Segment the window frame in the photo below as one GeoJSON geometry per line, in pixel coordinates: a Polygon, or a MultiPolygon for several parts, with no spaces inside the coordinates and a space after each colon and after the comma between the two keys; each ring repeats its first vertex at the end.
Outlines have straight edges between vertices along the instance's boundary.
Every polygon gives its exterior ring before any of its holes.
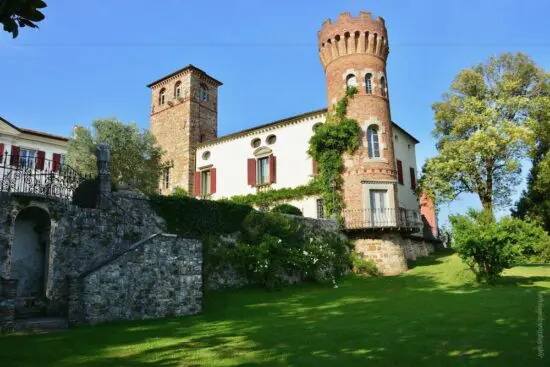
{"type": "Polygon", "coordinates": [[[19,167],[24,168],[28,168],[33,169],[36,167],[37,155],[38,151],[37,150],[28,148],[20,147],[19,156],[19,167]],[[29,157],[29,153],[32,153],[32,158],[29,157]],[[28,154],[24,154],[24,152],[26,153],[28,154]]]}
{"type": "Polygon", "coordinates": [[[166,88],[162,88],[159,92],[159,98],[158,102],[160,106],[163,106],[165,104],[166,100],[166,88]]]}
{"type": "Polygon", "coordinates": [[[387,97],[387,87],[386,78],[383,76],[381,76],[380,81],[380,90],[381,96],[386,97],[387,97]]]}
{"type": "Polygon", "coordinates": [[[209,90],[207,85],[202,83],[200,85],[199,97],[200,101],[204,102],[208,102],[209,100],[209,90]]]}
{"type": "Polygon", "coordinates": [[[203,197],[209,196],[212,192],[211,187],[211,172],[210,168],[205,170],[201,170],[200,173],[200,196],[203,197]]]}
{"type": "Polygon", "coordinates": [[[380,147],[380,143],[379,130],[377,125],[370,125],[367,129],[367,133],[368,153],[369,159],[376,159],[381,158],[380,147]]]}
{"type": "Polygon", "coordinates": [[[166,167],[163,173],[163,178],[162,185],[163,189],[169,189],[170,187],[170,177],[171,179],[170,167],[167,168],[166,167]]]}
{"type": "Polygon", "coordinates": [[[365,76],[365,93],[371,95],[373,91],[372,88],[372,73],[367,73],[365,76]]]}
{"type": "Polygon", "coordinates": [[[256,185],[267,185],[271,183],[270,180],[270,160],[269,155],[267,156],[256,157],[256,185]],[[265,172],[263,170],[264,168],[265,172]],[[263,172],[263,177],[262,175],[263,172]]]}
{"type": "Polygon", "coordinates": [[[174,98],[178,99],[179,98],[181,97],[181,89],[182,83],[181,81],[177,81],[175,84],[174,91],[174,98]]]}
{"type": "Polygon", "coordinates": [[[353,73],[351,73],[346,76],[346,88],[355,87],[357,87],[358,84],[356,75],[353,73]],[[354,84],[350,84],[350,81],[353,80],[354,84]]]}

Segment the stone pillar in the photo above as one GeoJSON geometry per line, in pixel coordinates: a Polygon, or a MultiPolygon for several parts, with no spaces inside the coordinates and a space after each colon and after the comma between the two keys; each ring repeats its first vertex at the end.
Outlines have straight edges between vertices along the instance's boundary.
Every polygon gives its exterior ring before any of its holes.
{"type": "Polygon", "coordinates": [[[110,146],[107,144],[98,144],[96,154],[97,162],[99,185],[99,205],[100,209],[106,209],[109,207],[109,203],[108,196],[111,192],[111,178],[109,170],[110,150],[110,146]]]}

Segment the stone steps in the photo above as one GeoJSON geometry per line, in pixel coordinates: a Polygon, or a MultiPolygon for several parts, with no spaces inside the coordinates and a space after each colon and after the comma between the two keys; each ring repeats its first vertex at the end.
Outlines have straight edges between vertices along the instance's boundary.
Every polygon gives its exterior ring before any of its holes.
{"type": "Polygon", "coordinates": [[[16,332],[25,332],[44,333],[68,330],[68,320],[64,318],[56,317],[33,317],[35,318],[19,319],[15,321],[14,330],[16,332]]]}
{"type": "Polygon", "coordinates": [[[23,307],[21,308],[16,308],[16,312],[15,317],[17,319],[24,319],[40,317],[44,316],[44,312],[43,309],[34,307],[23,307]]]}

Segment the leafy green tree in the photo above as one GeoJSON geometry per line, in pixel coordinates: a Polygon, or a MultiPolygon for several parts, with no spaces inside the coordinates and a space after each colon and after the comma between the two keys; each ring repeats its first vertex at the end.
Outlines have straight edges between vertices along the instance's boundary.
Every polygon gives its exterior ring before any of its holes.
{"type": "Polygon", "coordinates": [[[35,23],[42,21],[45,17],[39,9],[47,7],[46,3],[41,0],[0,0],[0,22],[3,26],[4,31],[11,33],[14,39],[18,36],[20,27],[39,28],[35,23]]]}
{"type": "Polygon", "coordinates": [[[548,88],[549,76],[527,56],[521,53],[513,54],[506,53],[496,57],[492,57],[485,63],[461,71],[454,80],[448,93],[444,94],[442,101],[434,103],[432,107],[435,114],[435,128],[433,133],[437,140],[438,155],[428,160],[423,168],[424,175],[420,182],[421,189],[443,201],[451,201],[462,193],[472,193],[477,194],[484,209],[491,212],[494,206],[508,205],[511,192],[520,181],[521,166],[520,162],[527,154],[534,144],[534,128],[541,117],[541,110],[548,106],[548,88]]]}
{"type": "Polygon", "coordinates": [[[516,217],[523,218],[528,217],[535,218],[542,222],[546,231],[550,233],[550,102],[545,107],[541,109],[541,117],[536,131],[537,143],[532,155],[532,163],[533,165],[528,178],[527,190],[523,192],[521,197],[512,213],[516,217]]]}
{"type": "Polygon", "coordinates": [[[478,211],[470,210],[468,215],[457,215],[448,217],[452,225],[453,247],[459,255],[475,274],[478,281],[485,281],[492,283],[500,276],[504,269],[512,267],[514,263],[527,261],[534,262],[548,262],[550,258],[550,236],[539,226],[535,222],[506,217],[497,222],[489,211],[478,211]]]}
{"type": "Polygon", "coordinates": [[[101,143],[106,143],[110,145],[110,172],[115,183],[135,184],[136,188],[146,193],[153,193],[158,191],[158,185],[161,174],[166,167],[162,162],[162,152],[151,133],[147,130],[141,130],[134,124],[126,124],[113,118],[93,121],[92,130],[81,126],[76,126],[73,131],[73,135],[69,143],[66,163],[82,174],[95,175],[97,171],[95,153],[97,145],[101,143]]]}

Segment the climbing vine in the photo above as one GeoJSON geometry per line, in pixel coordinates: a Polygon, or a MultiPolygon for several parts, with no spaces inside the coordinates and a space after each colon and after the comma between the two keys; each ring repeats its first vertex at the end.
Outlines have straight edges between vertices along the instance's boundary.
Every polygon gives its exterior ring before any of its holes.
{"type": "Polygon", "coordinates": [[[234,196],[226,200],[237,203],[249,205],[261,208],[269,208],[283,202],[294,200],[299,200],[312,195],[318,195],[322,193],[320,186],[315,181],[305,185],[303,185],[292,188],[284,188],[266,191],[255,194],[240,195],[234,196]]]}
{"type": "Polygon", "coordinates": [[[345,96],[339,101],[334,109],[330,111],[327,117],[326,123],[317,128],[309,143],[308,154],[318,163],[318,173],[316,177],[316,184],[320,189],[323,197],[326,213],[339,215],[344,206],[342,194],[342,188],[343,180],[341,175],[344,169],[343,156],[344,153],[352,153],[359,147],[359,140],[360,128],[356,120],[350,119],[346,116],[349,99],[353,97],[358,91],[355,87],[349,87],[346,92],[345,96]]]}

